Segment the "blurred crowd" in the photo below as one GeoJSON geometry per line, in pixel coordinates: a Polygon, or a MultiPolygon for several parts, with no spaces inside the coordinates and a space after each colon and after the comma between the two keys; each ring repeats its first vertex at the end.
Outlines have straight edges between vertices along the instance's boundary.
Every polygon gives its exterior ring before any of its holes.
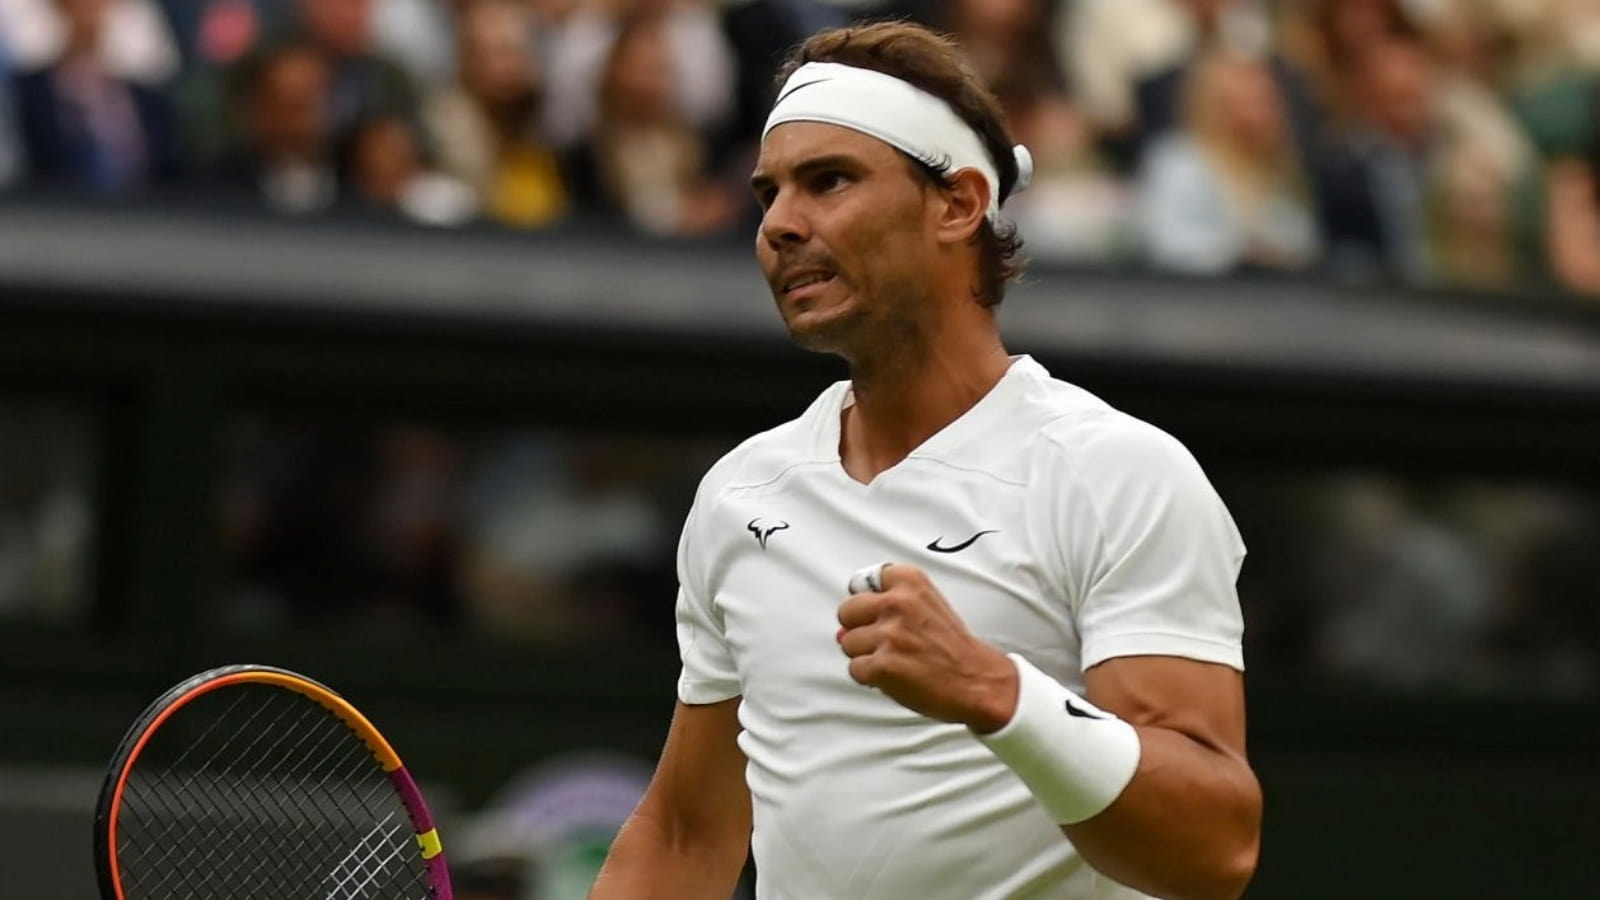
{"type": "MultiPolygon", "coordinates": [[[[623,435],[568,429],[443,429],[418,423],[251,417],[234,430],[225,471],[223,548],[228,585],[218,606],[227,628],[239,633],[361,632],[392,636],[449,633],[515,643],[604,646],[625,638],[671,647],[676,536],[700,475],[738,438],[712,435],[623,435]]],[[[1213,477],[1252,550],[1238,585],[1247,620],[1246,653],[1254,672],[1283,683],[1324,683],[1400,692],[1501,692],[1586,698],[1600,691],[1600,496],[1593,484],[1441,478],[1377,470],[1280,471],[1222,466],[1213,477]]]]}
{"type": "Polygon", "coordinates": [[[483,221],[532,230],[579,218],[608,218],[651,234],[688,238],[740,232],[755,213],[745,185],[782,52],[812,31],[866,17],[907,16],[954,34],[1002,101],[1013,131],[1037,159],[1036,184],[1009,205],[1035,259],[1091,265],[1144,264],[1185,273],[1318,270],[1341,278],[1494,288],[1559,284],[1577,292],[1600,293],[1600,4],[1575,0],[0,0],[0,184],[15,190],[122,198],[187,197],[306,216],[359,210],[444,227],[483,221]]]}

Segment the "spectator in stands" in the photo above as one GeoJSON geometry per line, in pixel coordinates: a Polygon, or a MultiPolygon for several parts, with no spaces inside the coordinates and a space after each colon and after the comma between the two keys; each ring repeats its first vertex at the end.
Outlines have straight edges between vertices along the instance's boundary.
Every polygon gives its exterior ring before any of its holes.
{"type": "Polygon", "coordinates": [[[742,196],[706,176],[707,145],[678,105],[674,90],[674,70],[666,18],[647,16],[630,21],[617,37],[600,78],[597,124],[574,164],[580,188],[591,205],[612,210],[639,229],[656,235],[691,236],[715,233],[732,225],[741,211],[742,196]]]}
{"type": "Polygon", "coordinates": [[[540,133],[539,111],[542,87],[526,10],[517,0],[475,0],[464,7],[461,22],[460,75],[457,84],[432,96],[427,107],[427,123],[437,140],[443,168],[473,187],[481,207],[496,221],[518,227],[541,227],[560,217],[567,209],[566,187],[558,159],[540,133]]]}
{"type": "Polygon", "coordinates": [[[1419,282],[1451,281],[1484,284],[1502,284],[1523,266],[1517,250],[1529,225],[1518,217],[1519,197],[1534,189],[1532,152],[1506,112],[1477,86],[1440,69],[1419,40],[1394,37],[1367,47],[1349,69],[1350,124],[1320,177],[1319,191],[1335,272],[1359,276],[1382,272],[1419,282]]]}
{"type": "Polygon", "coordinates": [[[11,86],[11,69],[4,41],[0,41],[0,191],[9,186],[22,174],[22,152],[15,129],[11,86]]]}
{"type": "MultiPolygon", "coordinates": [[[[728,37],[735,70],[733,119],[725,137],[727,145],[746,148],[749,165],[743,167],[747,172],[754,167],[759,137],[775,98],[773,80],[775,61],[781,59],[788,50],[816,31],[847,24],[853,16],[865,13],[884,4],[870,0],[854,3],[852,9],[845,8],[848,0],[832,3],[821,0],[743,0],[721,3],[721,24],[728,37]]],[[[895,9],[902,9],[909,4],[898,2],[895,9]]]]}
{"type": "Polygon", "coordinates": [[[58,0],[58,7],[68,31],[58,56],[43,67],[14,77],[17,111],[30,177],[37,183],[107,194],[128,193],[175,174],[173,117],[162,95],[146,87],[126,80],[108,70],[100,51],[110,9],[108,0],[58,0]]]}
{"type": "Polygon", "coordinates": [[[194,75],[210,69],[224,70],[236,64],[262,40],[263,35],[285,30],[290,12],[280,0],[160,0],[171,21],[186,73],[194,75]]]}
{"type": "Polygon", "coordinates": [[[1137,82],[1134,93],[1138,120],[1133,149],[1140,156],[1168,132],[1184,126],[1185,100],[1190,80],[1199,60],[1216,50],[1263,61],[1281,99],[1293,138],[1303,155],[1312,155],[1320,139],[1320,114],[1311,82],[1297,67],[1272,49],[1270,28],[1262,7],[1250,0],[1181,0],[1180,5],[1190,19],[1194,37],[1191,51],[1163,69],[1137,82]]]}
{"type": "Polygon", "coordinates": [[[399,63],[415,84],[431,89],[447,84],[456,74],[458,59],[456,53],[458,41],[457,24],[461,14],[461,0],[373,0],[371,27],[373,45],[381,55],[399,63]]]}
{"type": "Polygon", "coordinates": [[[1409,280],[1424,280],[1434,271],[1427,239],[1427,162],[1438,135],[1431,102],[1436,74],[1423,46],[1412,39],[1388,39],[1370,46],[1362,57],[1347,64],[1349,84],[1343,91],[1349,98],[1352,117],[1318,187],[1336,272],[1361,277],[1384,271],[1409,280]]]}
{"type": "MultiPolygon", "coordinates": [[[[106,0],[105,26],[99,30],[95,51],[97,59],[107,75],[154,89],[161,89],[177,74],[179,63],[179,54],[163,9],[155,0],[106,0]]],[[[0,32],[6,44],[14,67],[24,71],[48,67],[61,57],[69,40],[70,23],[56,0],[0,0],[0,32]]]]}
{"type": "Polygon", "coordinates": [[[1049,42],[1049,9],[1044,0],[949,0],[940,16],[947,31],[956,38],[967,58],[991,88],[1003,84],[1041,83],[1058,89],[1063,82],[1049,42]]]}
{"type": "Polygon", "coordinates": [[[1197,63],[1190,80],[1184,130],[1162,139],[1151,150],[1140,179],[1141,224],[1150,261],[1156,266],[1185,272],[1218,274],[1248,268],[1288,270],[1304,269],[1318,258],[1318,237],[1302,160],[1290,135],[1283,100],[1268,64],[1219,49],[1197,63]]]}
{"type": "Polygon", "coordinates": [[[248,192],[275,212],[297,214],[320,212],[332,206],[338,194],[328,113],[330,69],[321,52],[307,44],[283,44],[252,58],[235,74],[232,106],[238,109],[242,130],[237,144],[220,168],[220,182],[248,192]]]}
{"type": "Polygon", "coordinates": [[[400,65],[375,51],[371,26],[373,0],[299,0],[299,35],[323,54],[329,67],[327,111],[333,133],[341,138],[347,136],[358,123],[374,117],[397,115],[415,120],[418,114],[417,98],[410,80],[400,65]]]}
{"type": "Polygon", "coordinates": [[[1348,94],[1355,86],[1354,72],[1365,48],[1395,39],[1418,38],[1418,31],[1403,0],[1310,0],[1302,15],[1290,20],[1283,42],[1285,52],[1304,71],[1309,73],[1325,107],[1346,115],[1358,102],[1348,94]]]}
{"type": "Polygon", "coordinates": [[[1066,94],[1034,78],[997,83],[994,88],[1006,113],[1014,138],[1029,148],[1036,167],[1029,188],[1009,199],[1005,214],[1016,223],[1031,259],[1101,266],[1129,259],[1136,241],[1132,192],[1100,153],[1094,126],[1066,94]]]}
{"type": "Polygon", "coordinates": [[[1548,204],[1548,235],[1549,269],[1559,282],[1570,291],[1600,295],[1600,180],[1596,176],[1596,166],[1600,161],[1568,157],[1556,160],[1549,167],[1547,176],[1548,204]]]}
{"type": "Polygon", "coordinates": [[[1064,80],[1049,40],[1051,6],[1044,0],[947,0],[932,18],[958,40],[966,56],[1000,100],[1015,139],[1029,148],[1036,168],[1028,191],[1018,193],[1006,206],[1007,216],[1017,224],[1032,258],[1092,264],[1114,260],[1128,244],[1129,207],[1127,192],[1101,159],[1094,127],[1065,93],[1064,80]]]}
{"type": "Polygon", "coordinates": [[[412,124],[403,118],[391,115],[372,119],[357,126],[345,152],[342,194],[366,209],[400,215],[413,222],[438,226],[459,226],[473,218],[478,206],[470,188],[462,182],[439,172],[433,167],[412,124]]]}
{"type": "Polygon", "coordinates": [[[1319,608],[1313,645],[1324,673],[1354,683],[1399,690],[1437,689],[1461,683],[1475,665],[1498,615],[1484,558],[1474,553],[1467,535],[1456,522],[1423,506],[1405,486],[1375,476],[1354,476],[1330,486],[1323,513],[1329,526],[1320,543],[1320,558],[1312,568],[1318,575],[1311,599],[1319,608]]]}
{"type": "MultiPolygon", "coordinates": [[[[598,121],[602,79],[615,44],[634,21],[648,20],[666,59],[664,70],[671,74],[664,87],[684,124],[705,135],[719,130],[732,110],[735,76],[734,58],[710,0],[618,0],[614,2],[586,2],[582,0],[534,0],[542,60],[546,60],[545,101],[542,111],[544,133],[560,148],[568,148],[586,140],[598,121]]],[[[770,78],[773,61],[767,60],[763,77],[770,78]]]]}
{"type": "Polygon", "coordinates": [[[1085,109],[1104,133],[1117,139],[1117,147],[1128,162],[1133,164],[1151,140],[1177,125],[1182,84],[1191,63],[1216,45],[1249,55],[1265,55],[1272,32],[1263,4],[1257,0],[1081,0],[1068,6],[1057,36],[1057,55],[1072,64],[1072,83],[1085,109]]]}

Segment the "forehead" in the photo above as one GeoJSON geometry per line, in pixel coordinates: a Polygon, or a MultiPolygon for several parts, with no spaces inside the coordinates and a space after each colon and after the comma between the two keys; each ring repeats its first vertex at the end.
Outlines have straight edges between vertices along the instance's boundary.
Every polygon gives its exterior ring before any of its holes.
{"type": "Polygon", "coordinates": [[[856,130],[826,123],[802,121],[779,124],[763,139],[756,167],[756,174],[775,177],[812,159],[824,156],[848,156],[864,165],[875,168],[900,164],[900,152],[885,142],[856,130]]]}

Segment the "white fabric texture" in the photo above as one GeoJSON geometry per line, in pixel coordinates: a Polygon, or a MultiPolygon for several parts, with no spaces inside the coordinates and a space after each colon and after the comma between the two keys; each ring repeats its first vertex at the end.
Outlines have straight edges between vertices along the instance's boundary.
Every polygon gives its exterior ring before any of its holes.
{"type": "Polygon", "coordinates": [[[1021,778],[1055,822],[1074,824],[1093,818],[1112,804],[1135,776],[1141,753],[1141,742],[1131,724],[1095,706],[1040,671],[1019,654],[1008,654],[1017,670],[1019,682],[1017,705],[1011,721],[996,732],[978,738],[1021,778]]]}
{"type": "MultiPolygon", "coordinates": [[[[818,122],[848,128],[876,138],[941,171],[954,172],[969,168],[980,171],[989,186],[988,220],[997,220],[1000,207],[1000,182],[997,169],[982,140],[944,101],[902,80],[880,72],[834,63],[810,62],[799,67],[783,85],[763,130],[763,139],[778,125],[799,121],[818,122]]],[[[1013,149],[1020,173],[1014,191],[1024,190],[1032,172],[1032,161],[1026,149],[1019,144],[1013,149]]]]}
{"type": "Polygon", "coordinates": [[[851,400],[848,381],[832,385],[800,418],[747,441],[718,462],[703,480],[680,539],[677,620],[683,667],[677,694],[687,704],[706,704],[742,696],[740,720],[755,814],[754,850],[760,900],[862,897],[960,898],[966,900],[1036,897],[1107,900],[1142,896],[1097,874],[1084,863],[1022,781],[965,727],[932,721],[853,681],[836,642],[836,613],[852,572],[889,559],[923,569],[974,633],[1081,695],[1085,668],[1121,655],[1173,655],[1242,668],[1242,624],[1234,583],[1244,550],[1230,517],[1193,458],[1176,440],[1021,358],[981,401],[867,486],[850,479],[839,462],[840,413],[851,400]]]}

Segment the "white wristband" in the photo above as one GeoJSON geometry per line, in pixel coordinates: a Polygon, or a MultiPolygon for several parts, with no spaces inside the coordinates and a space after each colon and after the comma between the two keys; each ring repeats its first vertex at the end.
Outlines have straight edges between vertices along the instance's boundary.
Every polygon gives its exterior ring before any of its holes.
{"type": "Polygon", "coordinates": [[[1016,773],[1057,823],[1074,824],[1091,818],[1110,806],[1133,778],[1140,758],[1140,738],[1131,724],[1097,708],[1014,653],[1010,655],[1019,675],[1019,693],[1014,717],[998,731],[977,737],[1016,773]]]}

